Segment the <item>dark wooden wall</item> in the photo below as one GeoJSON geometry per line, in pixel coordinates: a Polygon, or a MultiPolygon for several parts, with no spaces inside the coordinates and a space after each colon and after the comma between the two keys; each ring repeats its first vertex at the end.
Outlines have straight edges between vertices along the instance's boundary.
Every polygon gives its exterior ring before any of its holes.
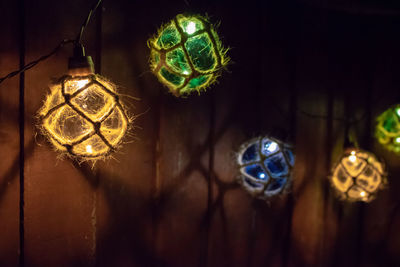
{"type": "MultiPolygon", "coordinates": [[[[395,1],[278,1],[152,1],[104,0],[102,12],[98,12],[85,33],[84,40],[88,53],[92,55],[98,72],[120,85],[122,93],[141,98],[141,102],[128,99],[134,114],[146,113],[136,119],[130,140],[112,160],[97,163],[95,167],[59,159],[35,126],[35,115],[42,103],[50,78],[64,75],[71,49],[68,45],[51,58],[25,73],[0,84],[0,266],[284,266],[400,266],[400,158],[385,150],[372,138],[375,116],[400,99],[400,5],[395,1]],[[169,94],[149,71],[146,41],[160,25],[180,12],[208,13],[214,22],[222,22],[219,31],[225,44],[230,47],[231,64],[218,83],[205,93],[178,99],[169,94]],[[254,200],[236,184],[235,152],[243,141],[262,134],[275,134],[296,144],[295,178],[291,194],[268,203],[254,200]],[[357,121],[354,126],[360,145],[384,158],[389,168],[389,187],[370,204],[348,204],[337,201],[330,189],[327,179],[331,166],[343,148],[345,117],[357,121]]],[[[64,38],[74,38],[93,1],[0,0],[0,77],[50,51],[64,38]]]]}

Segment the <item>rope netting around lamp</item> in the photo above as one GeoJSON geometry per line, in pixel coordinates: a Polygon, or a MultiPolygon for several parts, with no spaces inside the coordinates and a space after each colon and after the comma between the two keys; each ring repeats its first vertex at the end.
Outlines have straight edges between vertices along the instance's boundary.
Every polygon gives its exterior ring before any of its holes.
{"type": "Polygon", "coordinates": [[[385,147],[385,148],[398,154],[400,154],[400,103],[391,107],[378,116],[375,131],[375,135],[379,143],[385,147]]]}
{"type": "Polygon", "coordinates": [[[368,202],[372,200],[376,197],[377,192],[381,190],[387,184],[387,180],[385,168],[385,164],[381,161],[373,154],[364,150],[353,148],[348,148],[341,156],[337,163],[334,165],[330,179],[332,187],[333,187],[341,200],[354,201],[359,201],[368,202]]]}
{"type": "Polygon", "coordinates": [[[83,34],[93,14],[100,5],[102,0],[97,0],[88,14],[80,29],[79,33],[74,41],[73,56],[69,58],[68,67],[68,73],[50,86],[50,93],[46,98],[44,104],[38,112],[40,123],[39,127],[43,133],[49,140],[56,150],[82,161],[87,160],[96,160],[104,158],[117,149],[123,138],[126,134],[131,121],[127,115],[125,109],[120,101],[116,86],[103,77],[94,73],[94,65],[91,57],[86,55],[82,40],[83,34]]]}
{"type": "Polygon", "coordinates": [[[82,76],[64,76],[56,83],[50,86],[51,92],[48,96],[39,112],[42,132],[48,137],[50,141],[58,151],[65,152],[72,156],[87,159],[98,159],[106,156],[117,148],[128,129],[129,120],[116,92],[116,86],[99,75],[91,74],[82,76]]]}
{"type": "Polygon", "coordinates": [[[161,83],[167,86],[172,94],[179,96],[202,91],[216,81],[222,70],[227,64],[229,59],[226,55],[227,49],[223,47],[219,38],[213,26],[206,18],[199,15],[194,15],[188,16],[179,14],[171,21],[163,26],[158,30],[158,34],[149,40],[148,44],[151,50],[150,65],[153,72],[158,78],[161,83]]]}
{"type": "Polygon", "coordinates": [[[237,161],[240,171],[239,182],[244,188],[248,192],[253,196],[260,199],[266,200],[274,196],[281,195],[287,193],[292,180],[292,172],[295,161],[295,157],[292,146],[274,138],[270,137],[261,137],[252,139],[242,145],[237,156],[237,161]]]}

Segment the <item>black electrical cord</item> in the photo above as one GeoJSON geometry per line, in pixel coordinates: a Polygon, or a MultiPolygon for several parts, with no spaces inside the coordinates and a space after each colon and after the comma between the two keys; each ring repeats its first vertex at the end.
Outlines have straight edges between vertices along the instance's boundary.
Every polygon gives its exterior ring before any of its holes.
{"type": "Polygon", "coordinates": [[[76,41],[74,40],[63,40],[62,42],[49,53],[40,57],[37,59],[27,64],[20,69],[12,72],[3,77],[0,78],[0,83],[9,78],[13,77],[26,71],[37,65],[40,62],[45,60],[53,55],[61,48],[66,44],[73,43],[76,41]]]}
{"type": "Polygon", "coordinates": [[[81,44],[82,38],[84,31],[89,23],[92,16],[95,12],[99,6],[101,4],[102,0],[98,0],[92,7],[87,16],[84,22],[81,27],[79,34],[77,36],[76,41],[75,39],[76,44],[81,44]]]}
{"type": "MultiPolygon", "coordinates": [[[[349,126],[353,126],[357,124],[366,119],[367,116],[369,111],[364,111],[361,115],[356,117],[354,116],[349,116],[349,114],[345,114],[344,116],[340,117],[332,117],[331,119],[335,121],[340,121],[346,123],[344,124],[349,124],[349,126]]],[[[314,114],[310,112],[298,108],[297,111],[301,114],[310,118],[316,119],[320,119],[324,120],[328,119],[328,116],[323,114],[314,114]]],[[[376,98],[377,100],[373,103],[374,105],[372,106],[376,106],[379,102],[380,103],[383,98],[385,95],[384,91],[376,98]]]]}
{"type": "Polygon", "coordinates": [[[40,57],[37,59],[28,63],[21,68],[10,73],[0,78],[0,84],[5,80],[9,78],[11,78],[24,72],[30,69],[35,66],[42,61],[43,61],[57,53],[59,49],[61,49],[64,45],[72,43],[76,46],[81,44],[82,37],[85,30],[92,16],[99,6],[101,4],[102,0],[98,0],[93,6],[89,12],[84,22],[81,27],[80,31],[75,40],[66,39],[64,40],[60,43],[49,53],[40,57]]]}

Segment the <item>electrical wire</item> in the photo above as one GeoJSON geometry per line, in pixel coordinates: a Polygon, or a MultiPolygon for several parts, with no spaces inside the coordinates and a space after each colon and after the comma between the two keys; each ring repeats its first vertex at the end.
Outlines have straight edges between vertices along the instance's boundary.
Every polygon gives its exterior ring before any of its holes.
{"type": "Polygon", "coordinates": [[[79,44],[81,43],[83,34],[88,24],[89,23],[92,16],[100,5],[102,1],[103,0],[98,0],[93,6],[89,12],[84,22],[81,27],[80,31],[76,39],[76,43],[79,44]]]}
{"type": "MultiPolygon", "coordinates": [[[[89,12],[81,27],[79,32],[75,40],[65,39],[56,47],[49,53],[27,64],[20,69],[12,72],[3,77],[0,78],[0,84],[7,79],[15,76],[30,69],[53,55],[66,44],[73,43],[76,45],[81,43],[83,34],[93,15],[101,4],[102,0],[98,0],[92,7],[89,12]]],[[[350,119],[345,117],[333,117],[332,120],[343,121],[352,125],[356,124],[365,119],[367,114],[366,112],[358,118],[354,118],[350,119]]],[[[296,111],[305,116],[316,119],[328,119],[328,115],[313,114],[298,108],[296,111]]],[[[275,104],[275,108],[277,108],[281,114],[286,113],[282,109],[275,104]]]]}
{"type": "MultiPolygon", "coordinates": [[[[335,121],[339,121],[347,123],[351,126],[357,124],[362,121],[367,117],[368,113],[366,109],[360,116],[356,117],[350,117],[346,116],[340,117],[331,117],[331,119],[335,121]]],[[[314,114],[303,110],[299,108],[298,107],[298,112],[305,116],[316,119],[320,119],[324,120],[328,119],[328,115],[314,114]]],[[[385,94],[383,91],[376,99],[378,99],[373,103],[373,107],[380,103],[383,98],[384,98],[385,94]]]]}
{"type": "MultiPolygon", "coordinates": [[[[328,115],[322,114],[317,114],[306,111],[299,107],[297,107],[295,111],[295,112],[312,119],[317,119],[326,120],[330,119],[334,121],[337,121],[345,123],[351,125],[349,126],[353,126],[359,123],[364,120],[367,116],[368,115],[368,111],[364,111],[363,113],[358,116],[350,116],[352,117],[344,116],[333,116],[329,117],[328,115]]],[[[275,100],[270,102],[273,108],[287,121],[289,120],[289,112],[277,104],[279,102],[275,100]]],[[[383,91],[376,99],[378,99],[373,104],[373,106],[377,106],[378,102],[379,104],[385,95],[383,91]]],[[[270,100],[275,98],[271,95],[269,95],[270,100]]]]}
{"type": "Polygon", "coordinates": [[[43,61],[52,56],[53,55],[66,44],[73,43],[76,41],[67,39],[65,40],[64,40],[48,54],[42,56],[35,60],[30,62],[24,66],[20,69],[12,72],[3,77],[0,78],[0,83],[7,79],[15,76],[30,69],[35,66],[42,61],[43,61]]]}
{"type": "MultiPolygon", "coordinates": [[[[367,114],[365,111],[362,115],[357,118],[339,117],[332,117],[331,119],[335,121],[341,121],[346,122],[350,124],[356,124],[363,120],[366,116],[367,114]]],[[[298,110],[302,115],[315,119],[321,119],[323,120],[328,119],[328,115],[313,114],[303,110],[298,110]]]]}
{"type": "Polygon", "coordinates": [[[47,54],[42,56],[35,60],[30,62],[21,68],[10,73],[0,78],[0,84],[5,80],[9,78],[11,78],[24,72],[30,69],[35,66],[42,61],[46,60],[47,59],[57,53],[64,45],[68,44],[73,43],[76,45],[81,43],[82,37],[85,30],[92,16],[97,9],[100,5],[102,1],[103,0],[98,0],[92,7],[87,16],[84,22],[81,27],[80,31],[75,40],[66,39],[64,40],[55,47],[51,52],[47,54]]]}

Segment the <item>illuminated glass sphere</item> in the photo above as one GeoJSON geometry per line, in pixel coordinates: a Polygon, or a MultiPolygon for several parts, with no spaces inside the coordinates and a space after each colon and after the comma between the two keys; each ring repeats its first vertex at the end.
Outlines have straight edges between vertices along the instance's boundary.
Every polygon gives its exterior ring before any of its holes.
{"type": "Polygon", "coordinates": [[[82,76],[64,76],[57,82],[50,86],[51,92],[47,97],[42,108],[38,111],[41,119],[41,128],[43,132],[58,151],[67,153],[71,156],[83,159],[90,159],[94,160],[105,157],[111,152],[116,149],[127,131],[129,120],[119,100],[116,90],[116,86],[111,83],[99,75],[91,74],[82,76]]]}
{"type": "Polygon", "coordinates": [[[374,199],[377,193],[386,183],[386,177],[385,166],[383,162],[379,161],[375,155],[369,152],[354,148],[346,150],[344,154],[341,157],[339,161],[335,166],[331,178],[331,184],[342,200],[355,201],[361,201],[368,202],[374,199]]]}
{"type": "Polygon", "coordinates": [[[187,16],[179,14],[171,21],[160,28],[157,35],[149,40],[148,44],[151,49],[151,60],[150,58],[151,69],[161,82],[169,88],[170,92],[177,96],[199,91],[206,88],[214,82],[224,66],[228,63],[229,59],[225,56],[227,49],[223,48],[219,39],[213,27],[206,18],[198,15],[187,16]]]}
{"type": "Polygon", "coordinates": [[[400,104],[393,106],[382,113],[377,119],[377,123],[375,133],[377,139],[378,139],[379,143],[389,150],[394,152],[400,154],[400,104]]]}
{"type": "Polygon", "coordinates": [[[240,183],[251,195],[264,200],[288,191],[286,190],[291,183],[292,175],[292,171],[295,161],[295,157],[291,146],[271,137],[259,137],[251,140],[243,145],[242,146],[238,154],[237,160],[240,170],[240,183]]]}

